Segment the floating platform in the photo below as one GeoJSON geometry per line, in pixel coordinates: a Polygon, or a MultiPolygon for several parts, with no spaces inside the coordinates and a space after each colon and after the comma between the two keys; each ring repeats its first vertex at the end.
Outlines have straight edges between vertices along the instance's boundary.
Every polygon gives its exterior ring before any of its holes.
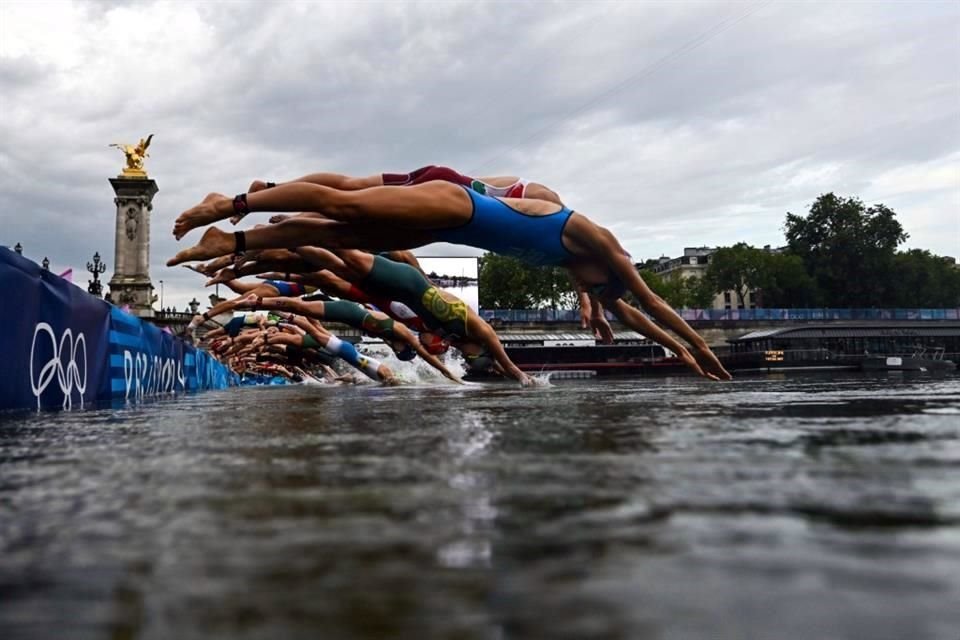
{"type": "MultiPolygon", "coordinates": [[[[565,379],[557,376],[565,372],[584,377],[619,375],[669,375],[689,372],[685,364],[662,346],[651,341],[632,331],[614,333],[614,344],[599,344],[590,333],[499,333],[499,338],[511,360],[524,372],[533,375],[552,372],[551,379],[565,379]]],[[[467,379],[480,379],[498,375],[490,370],[473,368],[467,372],[467,379]]]]}

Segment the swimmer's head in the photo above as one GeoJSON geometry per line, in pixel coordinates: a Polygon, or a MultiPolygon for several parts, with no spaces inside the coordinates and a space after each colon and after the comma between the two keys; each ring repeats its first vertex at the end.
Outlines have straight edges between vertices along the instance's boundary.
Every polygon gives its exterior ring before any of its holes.
{"type": "Polygon", "coordinates": [[[391,341],[389,344],[395,355],[400,361],[408,361],[413,360],[416,356],[416,350],[410,345],[401,341],[391,341]]]}
{"type": "Polygon", "coordinates": [[[626,294],[627,288],[625,284],[614,274],[610,271],[607,282],[590,285],[588,288],[589,293],[594,296],[603,301],[611,302],[616,300],[626,294]]]}
{"type": "Polygon", "coordinates": [[[449,342],[438,335],[430,332],[421,332],[419,335],[420,342],[427,352],[433,355],[442,355],[448,350],[450,345],[449,342]]]}
{"type": "Polygon", "coordinates": [[[493,369],[494,361],[490,355],[484,352],[478,355],[471,355],[463,354],[469,371],[474,372],[485,372],[493,369]]]}

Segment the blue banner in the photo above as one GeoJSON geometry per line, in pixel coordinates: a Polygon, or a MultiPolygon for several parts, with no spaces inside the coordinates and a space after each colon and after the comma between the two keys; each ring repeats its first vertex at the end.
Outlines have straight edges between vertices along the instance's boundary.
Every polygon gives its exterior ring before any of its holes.
{"type": "Polygon", "coordinates": [[[0,291],[11,308],[0,320],[0,360],[7,370],[0,381],[0,408],[73,408],[112,400],[137,401],[152,395],[221,388],[237,384],[237,376],[213,358],[154,326],[126,313],[5,248],[0,247],[0,291]]]}

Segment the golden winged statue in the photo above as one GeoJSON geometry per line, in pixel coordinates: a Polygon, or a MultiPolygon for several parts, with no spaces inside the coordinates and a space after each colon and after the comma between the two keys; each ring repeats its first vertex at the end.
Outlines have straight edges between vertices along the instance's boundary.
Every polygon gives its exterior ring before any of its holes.
{"type": "Polygon", "coordinates": [[[147,173],[144,169],[144,158],[149,157],[149,155],[146,151],[150,144],[154,134],[150,134],[146,139],[141,138],[138,144],[134,145],[116,143],[108,145],[110,147],[115,147],[119,149],[124,153],[126,160],[126,165],[122,171],[122,176],[131,177],[146,177],[147,173]]]}

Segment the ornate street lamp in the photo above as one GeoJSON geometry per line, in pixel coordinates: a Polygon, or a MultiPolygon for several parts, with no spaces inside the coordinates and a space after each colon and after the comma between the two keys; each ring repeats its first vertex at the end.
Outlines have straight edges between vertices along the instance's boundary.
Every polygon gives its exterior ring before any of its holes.
{"type": "Polygon", "coordinates": [[[22,248],[22,246],[19,242],[14,246],[14,250],[18,255],[22,255],[23,246],[22,248]]]}
{"type": "Polygon", "coordinates": [[[92,263],[88,262],[86,266],[87,270],[93,274],[93,280],[88,282],[88,292],[95,296],[100,297],[102,293],[102,285],[99,281],[99,274],[104,273],[106,269],[106,264],[101,262],[101,258],[98,252],[95,252],[92,263]]]}
{"type": "Polygon", "coordinates": [[[41,263],[42,268],[45,270],[49,270],[50,260],[46,257],[45,256],[41,263]]]}
{"type": "Polygon", "coordinates": [[[161,280],[159,280],[160,288],[160,309],[162,313],[164,311],[163,304],[163,302],[164,282],[161,278],[161,280]]]}
{"type": "Polygon", "coordinates": [[[188,303],[191,314],[196,315],[199,307],[200,303],[195,297],[188,303]]]}

